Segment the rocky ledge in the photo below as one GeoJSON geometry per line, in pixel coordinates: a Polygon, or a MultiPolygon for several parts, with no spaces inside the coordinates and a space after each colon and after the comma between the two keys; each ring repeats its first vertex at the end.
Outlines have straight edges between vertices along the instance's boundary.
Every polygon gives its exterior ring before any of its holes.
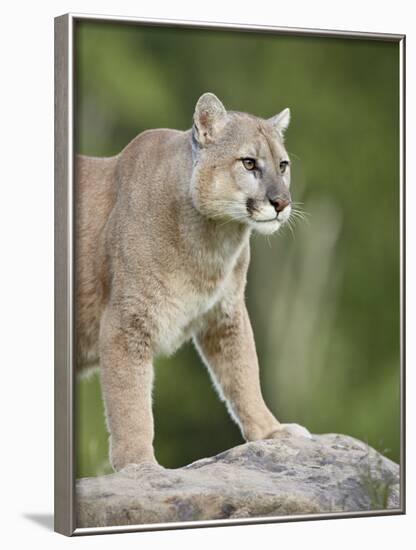
{"type": "Polygon", "coordinates": [[[150,464],[130,465],[120,472],[95,478],[84,478],[77,481],[77,527],[90,527],[229,519],[272,517],[320,513],[355,512],[400,508],[399,481],[399,466],[359,440],[344,435],[326,434],[309,439],[292,436],[243,444],[213,457],[200,460],[182,468],[171,470],[150,464]]]}

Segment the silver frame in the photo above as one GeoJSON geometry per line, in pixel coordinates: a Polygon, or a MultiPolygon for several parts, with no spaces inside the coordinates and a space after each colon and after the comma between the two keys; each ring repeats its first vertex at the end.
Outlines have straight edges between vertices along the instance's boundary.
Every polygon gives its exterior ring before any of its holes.
{"type": "Polygon", "coordinates": [[[225,23],[199,22],[100,15],[67,14],[55,18],[55,382],[55,436],[54,447],[55,467],[54,478],[55,482],[54,497],[55,531],[68,536],[123,532],[249,524],[403,514],[405,513],[405,39],[405,35],[264,26],[257,26],[225,23]],[[143,26],[159,26],[204,29],[217,29],[234,31],[272,33],[278,35],[301,35],[399,42],[400,52],[400,236],[401,301],[401,446],[400,451],[401,507],[395,510],[322,514],[238,519],[116,526],[89,528],[76,528],[74,424],[74,305],[74,257],[73,162],[74,94],[73,90],[74,70],[74,35],[76,22],[83,20],[123,22],[143,26]]]}

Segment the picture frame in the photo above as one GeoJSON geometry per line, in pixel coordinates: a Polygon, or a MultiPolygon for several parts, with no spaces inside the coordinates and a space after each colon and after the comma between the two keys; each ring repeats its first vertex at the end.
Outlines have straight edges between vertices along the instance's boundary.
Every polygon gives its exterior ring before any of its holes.
{"type": "Polygon", "coordinates": [[[405,291],[404,263],[405,231],[404,207],[405,201],[405,106],[404,101],[405,71],[405,36],[397,34],[362,33],[350,31],[339,31],[207,23],[186,21],[152,20],[128,17],[116,17],[79,14],[68,14],[55,18],[55,378],[54,382],[55,394],[55,531],[68,536],[120,532],[265,523],[400,514],[405,513],[405,347],[404,335],[405,311],[404,305],[405,291]],[[81,527],[77,523],[75,424],[76,391],[75,386],[75,346],[76,334],[74,322],[75,310],[74,284],[75,239],[74,174],[76,110],[75,85],[75,38],[78,24],[87,21],[107,23],[111,22],[140,27],[167,29],[217,30],[265,34],[272,36],[291,36],[337,38],[397,43],[400,51],[399,69],[400,103],[399,142],[400,164],[400,392],[400,506],[387,510],[362,510],[355,512],[336,512],[226,519],[198,520],[137,525],[112,525],[96,527],[81,527]]]}

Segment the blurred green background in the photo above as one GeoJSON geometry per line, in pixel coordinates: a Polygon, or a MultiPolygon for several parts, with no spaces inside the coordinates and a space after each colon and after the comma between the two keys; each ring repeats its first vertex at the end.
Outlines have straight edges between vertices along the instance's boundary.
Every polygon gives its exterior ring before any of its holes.
{"type": "MultiPolygon", "coordinates": [[[[289,105],[293,120],[287,134],[287,147],[292,159],[292,195],[308,214],[308,222],[297,224],[293,236],[288,229],[268,239],[256,234],[252,240],[252,260],[248,279],[247,302],[255,335],[266,402],[281,421],[302,423],[312,432],[337,432],[359,437],[398,462],[400,439],[399,182],[399,45],[387,42],[161,27],[149,27],[101,22],[78,22],[76,26],[76,150],[83,154],[105,156],[116,154],[136,135],[147,128],[168,127],[182,129],[190,128],[195,101],[206,90],[217,94],[229,109],[249,112],[268,118],[289,105]]],[[[166,467],[177,467],[241,443],[241,436],[214,391],[207,372],[190,343],[172,357],[157,361],[154,393],[155,445],[158,461],[166,467]]],[[[77,476],[91,476],[110,471],[107,455],[107,438],[98,373],[76,383],[77,476]]]]}

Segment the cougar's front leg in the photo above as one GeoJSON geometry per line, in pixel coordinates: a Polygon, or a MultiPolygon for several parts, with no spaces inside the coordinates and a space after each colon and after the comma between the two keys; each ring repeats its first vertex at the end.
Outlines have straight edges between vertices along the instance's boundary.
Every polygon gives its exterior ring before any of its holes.
{"type": "Polygon", "coordinates": [[[130,463],[155,462],[153,447],[154,430],[151,403],[151,397],[153,374],[151,343],[149,333],[143,320],[138,315],[126,313],[121,316],[119,311],[113,308],[108,308],[102,317],[100,336],[100,355],[101,377],[108,429],[110,433],[110,462],[115,470],[119,470],[130,463]]]}
{"type": "Polygon", "coordinates": [[[259,368],[253,335],[247,311],[243,300],[231,308],[229,305],[220,304],[207,316],[204,328],[195,338],[196,344],[209,369],[220,394],[226,401],[230,412],[239,425],[246,440],[256,440],[271,437],[283,427],[268,409],[263,399],[260,386],[259,368]]]}

